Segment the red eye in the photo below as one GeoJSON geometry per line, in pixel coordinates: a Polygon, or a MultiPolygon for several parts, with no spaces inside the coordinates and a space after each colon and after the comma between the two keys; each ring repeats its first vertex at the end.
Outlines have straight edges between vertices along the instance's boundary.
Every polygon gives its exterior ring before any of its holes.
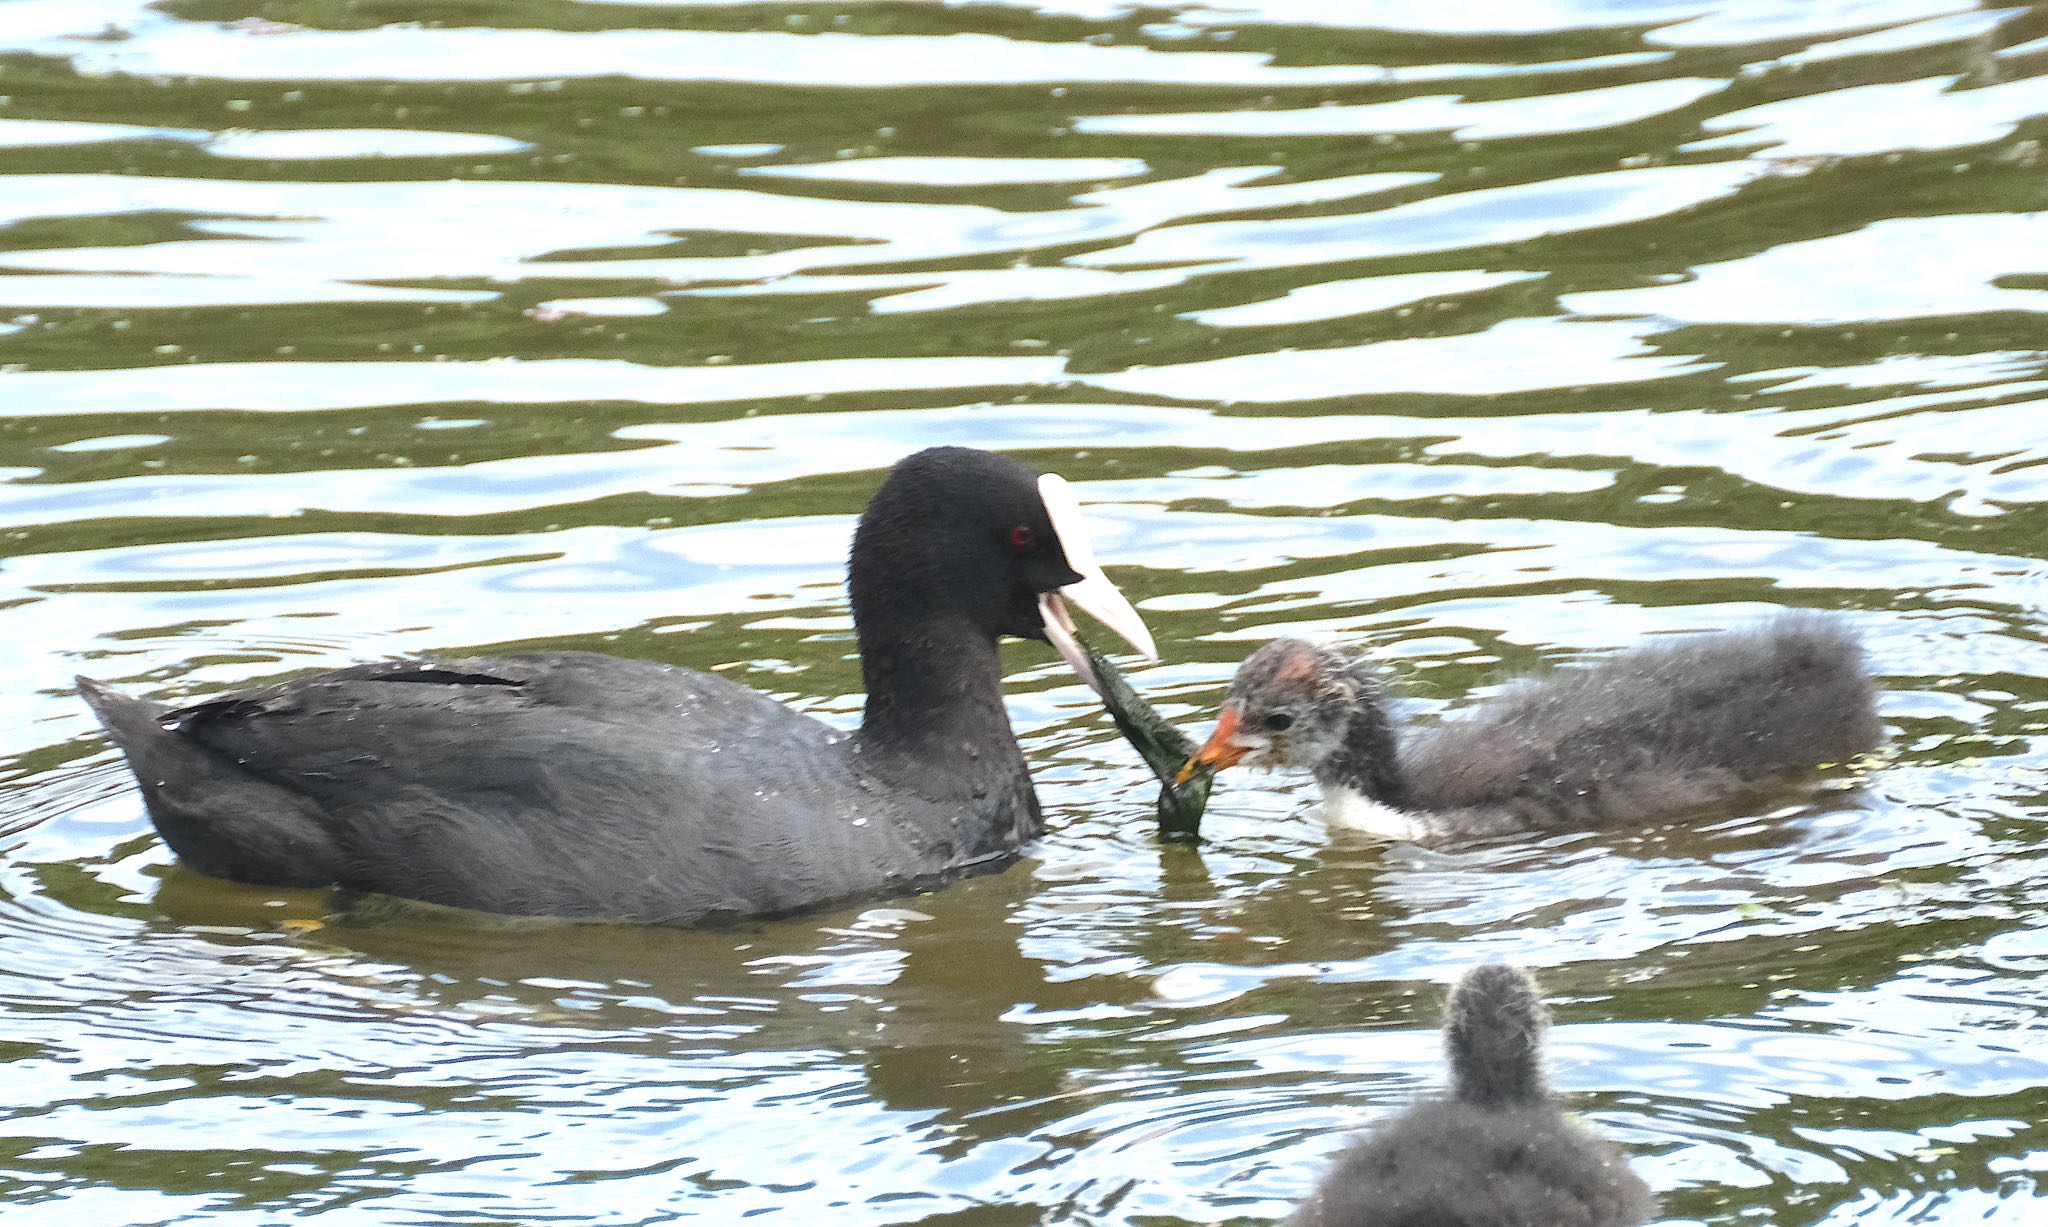
{"type": "Polygon", "coordinates": [[[1023,525],[1013,527],[1009,532],[1008,538],[1011,545],[1017,550],[1028,550],[1036,544],[1036,534],[1031,527],[1023,525]]]}

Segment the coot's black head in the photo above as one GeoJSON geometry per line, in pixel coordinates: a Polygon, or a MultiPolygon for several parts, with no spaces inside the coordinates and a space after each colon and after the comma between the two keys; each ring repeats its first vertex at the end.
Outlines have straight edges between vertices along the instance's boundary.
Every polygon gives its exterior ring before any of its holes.
{"type": "Polygon", "coordinates": [[[1091,683],[1095,680],[1072,639],[1072,624],[1061,600],[1074,601],[1150,656],[1153,644],[1135,612],[1096,566],[1076,502],[1060,477],[1041,474],[1007,457],[969,448],[939,447],[915,453],[896,464],[863,514],[854,539],[848,578],[853,608],[864,644],[890,625],[915,626],[934,618],[963,619],[990,637],[1049,638],[1091,683]]]}

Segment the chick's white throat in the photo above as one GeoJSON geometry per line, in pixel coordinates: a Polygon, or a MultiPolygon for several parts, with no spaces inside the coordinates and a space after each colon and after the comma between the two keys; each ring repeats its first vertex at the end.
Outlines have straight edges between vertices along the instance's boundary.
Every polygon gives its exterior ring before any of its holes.
{"type": "Polygon", "coordinates": [[[1325,785],[1321,815],[1326,825],[1334,830],[1356,831],[1391,841],[1418,841],[1427,837],[1428,832],[1419,815],[1390,806],[1343,785],[1325,785]]]}

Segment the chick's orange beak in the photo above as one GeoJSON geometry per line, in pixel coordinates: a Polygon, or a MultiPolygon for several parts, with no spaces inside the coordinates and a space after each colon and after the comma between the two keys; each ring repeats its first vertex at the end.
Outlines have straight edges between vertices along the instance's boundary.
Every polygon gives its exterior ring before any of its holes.
{"type": "Polygon", "coordinates": [[[1232,766],[1245,756],[1246,749],[1235,740],[1239,724],[1239,716],[1236,707],[1226,706],[1220,712],[1216,726],[1207,742],[1181,769],[1175,780],[1177,786],[1185,783],[1199,768],[1206,767],[1213,772],[1232,766]]]}

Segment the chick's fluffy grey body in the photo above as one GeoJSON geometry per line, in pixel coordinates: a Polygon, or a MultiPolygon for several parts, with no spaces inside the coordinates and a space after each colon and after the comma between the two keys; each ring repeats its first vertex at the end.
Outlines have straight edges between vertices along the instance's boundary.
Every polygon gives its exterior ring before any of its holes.
{"type": "Polygon", "coordinates": [[[1518,969],[1496,964],[1475,969],[1457,986],[1446,1013],[1445,1042],[1453,1073],[1451,1095],[1416,1105],[1346,1148],[1311,1196],[1287,1222],[1287,1227],[1634,1227],[1655,1211],[1654,1198],[1618,1148],[1565,1118],[1548,1093],[1542,1068],[1541,1039],[1547,1020],[1532,982],[1518,969]]]}
{"type": "Polygon", "coordinates": [[[1757,627],[1640,646],[1585,668],[1564,669],[1513,684],[1474,713],[1414,737],[1400,760],[1412,804],[1458,832],[1609,826],[1682,816],[1725,806],[1825,766],[1847,762],[1874,749],[1883,738],[1873,691],[1856,639],[1837,624],[1792,615],[1757,627]]]}
{"type": "Polygon", "coordinates": [[[1239,708],[1259,762],[1305,766],[1314,770],[1332,803],[1361,798],[1396,811],[1414,837],[1445,840],[1532,830],[1608,827],[1666,820],[1727,807],[1831,764],[1843,764],[1875,748],[1883,734],[1857,640],[1839,625],[1811,616],[1785,615],[1751,628],[1646,644],[1585,667],[1564,668],[1525,678],[1440,725],[1395,728],[1378,670],[1363,657],[1335,646],[1277,639],[1244,662],[1227,701],[1239,708]],[[1292,723],[1284,732],[1263,727],[1277,711],[1292,723]]]}

